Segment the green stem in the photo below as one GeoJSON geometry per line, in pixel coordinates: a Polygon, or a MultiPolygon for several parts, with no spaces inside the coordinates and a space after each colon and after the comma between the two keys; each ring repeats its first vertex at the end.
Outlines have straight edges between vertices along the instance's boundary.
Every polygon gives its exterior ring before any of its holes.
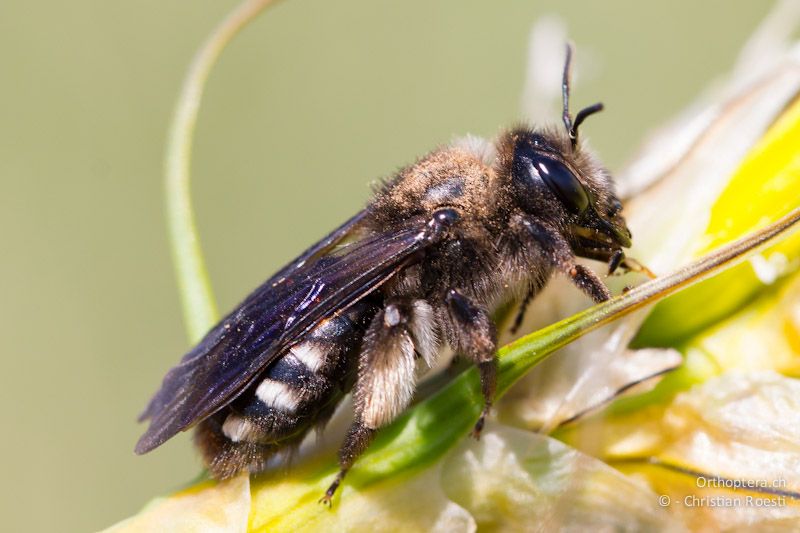
{"type": "Polygon", "coordinates": [[[210,72],[223,49],[239,31],[276,0],[245,0],[219,24],[195,56],[184,81],[171,124],[165,163],[166,209],[171,251],[178,284],[185,325],[190,342],[196,343],[218,319],[218,310],[209,279],[200,243],[190,196],[190,166],[193,136],[198,112],[204,88],[210,72]]]}

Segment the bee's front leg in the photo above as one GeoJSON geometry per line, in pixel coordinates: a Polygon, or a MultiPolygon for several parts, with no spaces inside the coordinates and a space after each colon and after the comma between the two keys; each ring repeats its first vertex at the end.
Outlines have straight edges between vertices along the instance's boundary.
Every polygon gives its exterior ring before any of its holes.
{"type": "Polygon", "coordinates": [[[497,377],[497,367],[496,354],[497,348],[496,329],[487,311],[474,303],[455,289],[450,289],[445,295],[445,302],[448,313],[443,325],[450,344],[457,353],[469,357],[478,367],[484,399],[484,407],[478,420],[471,434],[475,439],[479,438],[485,422],[485,418],[489,413],[495,396],[497,377]]]}
{"type": "Polygon", "coordinates": [[[591,269],[576,263],[574,252],[567,241],[558,231],[544,223],[533,219],[518,219],[512,222],[515,226],[523,228],[525,233],[546,251],[553,266],[559,271],[567,276],[575,286],[590,297],[595,302],[601,302],[607,300],[611,297],[611,292],[595,273],[591,269]]]}

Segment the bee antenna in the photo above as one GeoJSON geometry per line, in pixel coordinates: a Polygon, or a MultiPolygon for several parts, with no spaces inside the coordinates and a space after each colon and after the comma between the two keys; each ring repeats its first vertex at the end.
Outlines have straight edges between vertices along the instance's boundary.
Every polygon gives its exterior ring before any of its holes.
{"type": "Polygon", "coordinates": [[[572,118],[569,112],[570,82],[570,75],[572,54],[573,48],[571,43],[566,43],[566,55],[562,79],[562,93],[563,105],[562,118],[565,128],[571,139],[573,139],[573,127],[572,118]]]}
{"type": "Polygon", "coordinates": [[[599,102],[590,106],[580,110],[573,121],[569,111],[570,81],[571,66],[573,47],[571,43],[566,43],[566,56],[562,79],[562,94],[563,104],[562,119],[573,149],[577,146],[578,138],[578,128],[584,121],[589,116],[600,111],[604,108],[603,104],[599,102]]]}
{"type": "Polygon", "coordinates": [[[594,114],[603,110],[604,106],[600,101],[579,111],[575,118],[570,137],[575,141],[577,141],[578,132],[578,128],[588,116],[594,114]]]}

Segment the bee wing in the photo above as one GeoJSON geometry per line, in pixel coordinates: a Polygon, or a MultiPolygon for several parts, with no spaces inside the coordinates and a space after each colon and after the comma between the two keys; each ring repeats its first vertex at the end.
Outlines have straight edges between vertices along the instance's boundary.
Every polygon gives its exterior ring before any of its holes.
{"type": "Polygon", "coordinates": [[[209,332],[164,378],[161,389],[155,395],[140,419],[151,419],[150,427],[136,445],[136,453],[146,453],[225,406],[255,379],[271,361],[325,318],[342,311],[377,288],[403,267],[417,260],[418,253],[435,241],[437,236],[422,221],[404,229],[368,237],[319,258],[310,264],[292,268],[296,261],[281,271],[287,276],[274,276],[260,287],[209,332]]]}
{"type": "Polygon", "coordinates": [[[307,249],[302,254],[271,277],[264,285],[268,285],[282,278],[288,277],[292,273],[309,266],[322,255],[328,252],[336,245],[355,231],[359,223],[366,217],[367,210],[362,210],[333,231],[328,235],[307,249]]]}
{"type": "MultiPolygon", "coordinates": [[[[293,275],[297,276],[301,270],[309,268],[319,257],[327,253],[343,240],[353,233],[361,221],[365,218],[367,211],[362,210],[316,243],[307,249],[291,262],[276,273],[251,294],[224,320],[207,333],[203,340],[182,359],[180,365],[172,370],[176,370],[182,365],[190,360],[195,354],[203,351],[203,347],[212,343],[212,334],[218,330],[228,320],[232,318],[236,312],[248,306],[255,299],[264,299],[266,291],[283,283],[284,279],[293,275]]],[[[167,394],[164,386],[160,391],[153,397],[145,410],[139,417],[140,422],[153,417],[163,406],[162,393],[167,394]]],[[[273,299],[278,299],[286,295],[279,291],[272,291],[273,299]]],[[[169,375],[163,380],[166,387],[169,375]]]]}

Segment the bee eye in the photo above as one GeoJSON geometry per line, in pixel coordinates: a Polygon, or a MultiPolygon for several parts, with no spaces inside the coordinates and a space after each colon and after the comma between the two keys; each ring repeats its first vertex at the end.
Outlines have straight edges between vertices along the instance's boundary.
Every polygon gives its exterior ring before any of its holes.
{"type": "Polygon", "coordinates": [[[590,202],[588,194],[573,172],[556,160],[544,157],[533,157],[530,162],[541,178],[569,210],[576,214],[582,214],[588,207],[590,202]]]}

